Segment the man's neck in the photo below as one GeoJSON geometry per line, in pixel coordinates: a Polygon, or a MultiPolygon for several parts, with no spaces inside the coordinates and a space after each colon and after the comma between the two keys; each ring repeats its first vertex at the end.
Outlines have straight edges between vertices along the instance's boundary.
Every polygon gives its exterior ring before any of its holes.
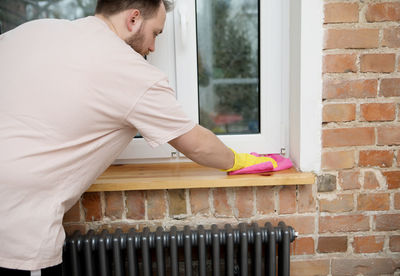
{"type": "Polygon", "coordinates": [[[106,17],[100,14],[95,14],[95,18],[96,17],[100,19],[105,22],[110,29],[112,31],[119,37],[122,39],[119,33],[112,20],[112,19],[106,17]]]}

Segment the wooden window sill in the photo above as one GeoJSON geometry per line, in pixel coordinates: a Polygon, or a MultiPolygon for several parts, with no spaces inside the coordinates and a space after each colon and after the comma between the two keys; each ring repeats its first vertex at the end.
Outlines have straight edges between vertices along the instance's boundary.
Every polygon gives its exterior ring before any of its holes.
{"type": "Polygon", "coordinates": [[[314,184],[315,180],[315,174],[308,172],[299,172],[294,168],[278,172],[257,174],[239,175],[229,176],[224,172],[215,169],[204,167],[192,162],[184,162],[180,163],[146,164],[112,165],[101,175],[86,192],[111,191],[145,190],[166,189],[177,189],[200,188],[223,187],[263,186],[282,185],[291,185],[314,184]]]}

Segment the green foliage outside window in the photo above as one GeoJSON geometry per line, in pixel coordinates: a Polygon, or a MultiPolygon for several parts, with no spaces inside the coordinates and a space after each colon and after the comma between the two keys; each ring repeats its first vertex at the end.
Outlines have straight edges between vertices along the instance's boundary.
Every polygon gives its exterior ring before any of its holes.
{"type": "MultiPolygon", "coordinates": [[[[199,71],[199,93],[206,93],[207,88],[210,84],[211,80],[215,80],[214,84],[212,88],[216,101],[213,113],[205,111],[207,108],[200,103],[200,124],[210,129],[219,134],[248,133],[259,133],[259,84],[258,33],[254,36],[254,31],[258,32],[258,14],[246,14],[243,10],[232,16],[232,1],[228,0],[209,0],[211,3],[212,17],[212,54],[212,72],[208,72],[203,66],[201,57],[199,56],[198,73],[199,71]],[[229,81],[225,83],[218,83],[218,80],[225,80],[229,81]],[[215,117],[220,118],[224,116],[225,120],[216,120],[215,117]],[[250,34],[249,27],[253,29],[253,35],[250,34]],[[252,45],[257,44],[256,50],[252,45]],[[241,82],[241,79],[246,79],[247,81],[241,82]],[[231,79],[235,83],[228,83],[231,79]],[[256,21],[255,25],[250,25],[256,21]],[[204,92],[201,91],[204,86],[204,92]],[[240,115],[242,119],[238,118],[240,115]]],[[[246,7],[247,1],[242,1],[242,5],[246,7]]]]}
{"type": "Polygon", "coordinates": [[[213,48],[214,65],[213,72],[213,78],[217,79],[228,78],[244,78],[257,77],[255,67],[258,64],[253,64],[251,57],[251,45],[247,35],[245,26],[234,20],[237,17],[229,18],[229,11],[231,8],[227,1],[216,0],[218,1],[212,1],[213,23],[213,48]]]}

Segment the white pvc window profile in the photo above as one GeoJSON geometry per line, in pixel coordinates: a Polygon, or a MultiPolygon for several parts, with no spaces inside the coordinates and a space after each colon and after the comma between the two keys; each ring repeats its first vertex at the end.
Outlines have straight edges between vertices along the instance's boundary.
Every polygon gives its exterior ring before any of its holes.
{"type": "MultiPolygon", "coordinates": [[[[260,71],[260,133],[256,134],[234,135],[222,135],[218,136],[226,145],[240,152],[279,153],[281,149],[287,147],[288,135],[288,75],[288,55],[286,51],[289,38],[289,33],[287,29],[289,17],[288,0],[279,1],[275,0],[259,0],[259,7],[260,71]]],[[[196,30],[196,0],[176,0],[173,12],[168,13],[164,32],[159,37],[156,43],[156,51],[149,56],[149,62],[155,65],[168,74],[171,85],[177,91],[177,98],[181,103],[186,113],[195,122],[199,122],[197,59],[196,30]]],[[[171,157],[179,156],[171,146],[167,145],[161,146],[155,149],[150,148],[142,138],[135,138],[118,158],[117,163],[129,163],[163,161],[172,161],[171,157]]]]}

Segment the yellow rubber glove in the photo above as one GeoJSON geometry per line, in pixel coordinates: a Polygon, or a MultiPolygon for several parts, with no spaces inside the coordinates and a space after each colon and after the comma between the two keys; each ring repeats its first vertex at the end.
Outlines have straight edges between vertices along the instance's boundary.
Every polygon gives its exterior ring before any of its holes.
{"type": "Polygon", "coordinates": [[[257,157],[247,153],[237,153],[232,149],[231,149],[235,156],[235,161],[233,167],[227,170],[222,170],[227,172],[234,171],[247,167],[261,163],[267,162],[271,162],[274,168],[278,166],[276,161],[272,158],[268,157],[257,157]]]}

